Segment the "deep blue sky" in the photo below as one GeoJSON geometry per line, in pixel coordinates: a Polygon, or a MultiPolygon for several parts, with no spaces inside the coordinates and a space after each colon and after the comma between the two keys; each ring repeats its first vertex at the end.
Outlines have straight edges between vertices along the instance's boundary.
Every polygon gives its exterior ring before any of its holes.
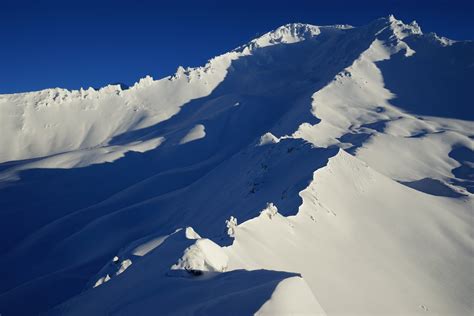
{"type": "Polygon", "coordinates": [[[0,94],[36,90],[52,87],[76,88],[83,87],[100,87],[109,83],[120,82],[131,84],[148,73],[156,78],[172,74],[178,66],[199,66],[210,58],[239,46],[257,35],[289,22],[303,22],[319,25],[339,23],[343,24],[362,25],[390,13],[407,23],[416,18],[425,33],[432,31],[453,39],[474,39],[474,1],[457,0],[443,1],[438,0],[424,1],[372,0],[347,1],[337,0],[315,1],[300,0],[286,1],[230,0],[212,1],[208,0],[178,1],[117,0],[113,1],[46,1],[0,0],[0,94]]]}

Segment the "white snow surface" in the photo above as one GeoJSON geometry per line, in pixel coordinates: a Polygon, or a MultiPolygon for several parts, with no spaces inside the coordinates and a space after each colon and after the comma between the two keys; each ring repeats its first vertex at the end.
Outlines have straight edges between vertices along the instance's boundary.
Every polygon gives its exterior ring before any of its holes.
{"type": "Polygon", "coordinates": [[[286,279],[285,279],[279,283],[272,294],[271,298],[257,311],[255,315],[326,315],[324,311],[314,297],[313,294],[304,280],[300,277],[291,277],[286,279]]]}
{"type": "Polygon", "coordinates": [[[226,271],[228,263],[228,258],[223,249],[209,239],[203,238],[196,240],[196,242],[185,250],[182,258],[180,258],[178,262],[171,267],[172,270],[176,270],[197,271],[202,272],[207,271],[222,272],[226,271]]]}
{"type": "Polygon", "coordinates": [[[195,126],[181,139],[180,144],[185,144],[205,137],[205,129],[204,125],[200,124],[198,124],[195,126]]]}
{"type": "Polygon", "coordinates": [[[474,85],[474,42],[453,41],[434,34],[424,34],[416,22],[406,24],[390,15],[359,27],[345,25],[319,26],[297,23],[282,26],[196,68],[179,67],[174,75],[157,80],[148,76],[126,90],[119,85],[75,91],[57,88],[35,92],[0,95],[0,313],[7,315],[45,314],[50,315],[197,315],[473,315],[474,271],[474,119],[472,89],[474,85]]]}

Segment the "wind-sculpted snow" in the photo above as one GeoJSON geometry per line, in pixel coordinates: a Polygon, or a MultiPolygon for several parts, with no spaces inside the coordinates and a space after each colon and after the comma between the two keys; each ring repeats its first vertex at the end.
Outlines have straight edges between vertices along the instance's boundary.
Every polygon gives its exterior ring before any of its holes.
{"type": "Polygon", "coordinates": [[[287,24],[197,68],[178,68],[176,74],[157,81],[148,76],[126,90],[118,85],[78,91],[59,89],[0,96],[0,211],[0,314],[13,315],[45,313],[61,315],[145,314],[268,315],[278,314],[353,315],[410,314],[467,315],[474,310],[472,303],[474,249],[472,237],[474,125],[470,94],[474,76],[474,43],[456,42],[431,34],[424,35],[416,22],[405,24],[391,16],[360,27],[287,24]]]}

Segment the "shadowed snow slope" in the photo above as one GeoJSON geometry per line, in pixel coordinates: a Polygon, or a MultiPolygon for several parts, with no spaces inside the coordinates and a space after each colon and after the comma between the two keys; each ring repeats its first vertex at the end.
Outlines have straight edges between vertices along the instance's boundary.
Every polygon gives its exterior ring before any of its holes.
{"type": "Polygon", "coordinates": [[[0,95],[0,314],[13,315],[45,313],[55,315],[153,314],[270,315],[280,314],[349,315],[465,315],[473,313],[472,295],[474,287],[473,195],[474,117],[471,92],[474,81],[474,42],[455,42],[432,34],[424,35],[416,22],[405,24],[391,16],[357,28],[345,25],[317,26],[296,23],[283,26],[210,61],[201,68],[179,68],[174,75],[156,81],[147,76],[126,91],[119,84],[96,90],[67,91],[59,88],[20,94],[0,95]]]}

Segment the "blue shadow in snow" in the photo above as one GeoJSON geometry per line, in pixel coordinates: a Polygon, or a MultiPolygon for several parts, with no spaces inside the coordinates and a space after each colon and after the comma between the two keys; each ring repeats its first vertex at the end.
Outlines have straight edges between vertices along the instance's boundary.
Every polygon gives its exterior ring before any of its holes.
{"type": "MultiPolygon", "coordinates": [[[[292,132],[303,122],[314,124],[319,121],[310,112],[313,92],[323,87],[370,45],[370,38],[352,38],[352,30],[348,30],[339,37],[326,37],[323,33],[315,39],[295,44],[262,48],[252,55],[233,61],[226,78],[209,96],[191,101],[182,107],[180,112],[168,120],[147,128],[122,134],[112,139],[111,144],[119,144],[165,136],[166,141],[156,149],[143,153],[129,152],[116,161],[72,169],[40,169],[20,171],[20,180],[4,184],[0,189],[0,280],[0,310],[11,310],[11,291],[32,303],[27,308],[34,313],[42,312],[80,291],[93,270],[98,271],[107,258],[132,241],[158,231],[169,233],[178,226],[192,225],[207,236],[218,236],[223,229],[224,221],[231,215],[237,215],[240,222],[256,216],[266,203],[273,201],[285,215],[296,214],[301,199],[298,194],[311,180],[313,172],[324,165],[337,149],[315,149],[301,141],[286,141],[256,150],[255,157],[229,159],[246,150],[254,148],[259,136],[269,131],[279,136],[292,132]],[[217,168],[224,166],[224,162],[238,166],[242,163],[258,172],[244,177],[237,172],[228,178],[215,180],[208,190],[196,188],[207,177],[215,177],[217,168]],[[207,137],[184,145],[178,145],[179,141],[194,124],[204,124],[207,137]],[[224,195],[233,193],[223,190],[223,184],[242,177],[243,190],[225,200],[224,195]],[[270,158],[272,147],[284,157],[268,169],[262,167],[254,168],[255,163],[265,162],[267,151],[270,158]],[[68,278],[65,273],[76,276],[65,291],[59,284],[68,278]],[[48,294],[48,300],[34,301],[34,296],[39,292],[48,294]],[[340,44],[340,50],[318,49],[327,45],[333,46],[335,41],[340,44]],[[301,67],[294,68],[287,60],[301,60],[301,67]],[[198,216],[204,210],[213,211],[212,218],[198,216]],[[222,206],[212,204],[217,198],[228,201],[222,206]],[[50,282],[43,281],[56,274],[63,277],[50,282]],[[35,291],[21,291],[22,286],[33,287],[35,291]],[[321,63],[311,63],[317,57],[321,63]]],[[[14,314],[22,314],[26,306],[20,305],[14,314]]],[[[0,164],[0,170],[15,163],[0,164]]]]}
{"type": "Polygon", "coordinates": [[[380,61],[376,64],[382,72],[386,88],[396,95],[395,99],[391,100],[392,104],[414,114],[432,116],[444,117],[467,120],[474,120],[474,108],[472,104],[472,90],[474,74],[474,42],[458,42],[446,47],[425,37],[410,37],[403,40],[417,53],[409,57],[404,57],[405,51],[401,51],[387,60],[380,61]]]}

